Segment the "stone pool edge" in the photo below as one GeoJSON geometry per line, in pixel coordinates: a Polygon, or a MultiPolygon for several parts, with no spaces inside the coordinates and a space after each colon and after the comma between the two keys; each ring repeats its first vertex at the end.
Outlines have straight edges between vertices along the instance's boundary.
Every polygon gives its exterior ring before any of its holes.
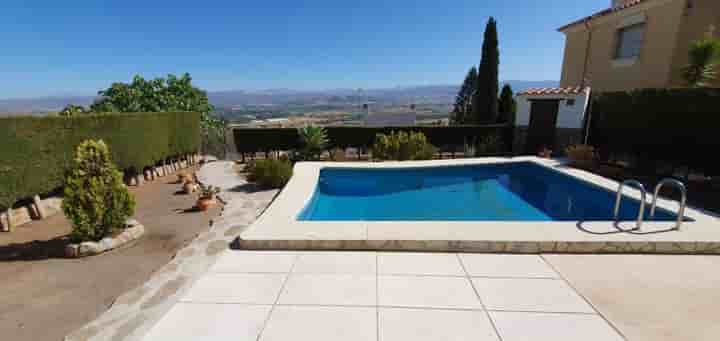
{"type": "MultiPolygon", "coordinates": [[[[309,162],[296,164],[294,177],[262,216],[232,243],[235,248],[262,250],[286,249],[297,250],[369,250],[500,253],[649,253],[672,254],[720,254],[720,225],[717,218],[688,207],[685,215],[695,220],[684,224],[680,231],[658,233],[669,227],[668,222],[647,222],[644,227],[645,234],[620,233],[611,222],[454,222],[450,221],[392,222],[327,222],[297,221],[296,217],[311,199],[317,185],[320,169],[328,167],[357,168],[410,168],[485,164],[530,161],[612,191],[619,186],[617,182],[582,170],[571,168],[556,160],[541,159],[536,157],[514,157],[406,162],[360,163],[309,162]]],[[[675,212],[677,204],[669,200],[660,199],[657,206],[675,212]]],[[[640,191],[628,188],[625,195],[640,200],[640,191]]]]}

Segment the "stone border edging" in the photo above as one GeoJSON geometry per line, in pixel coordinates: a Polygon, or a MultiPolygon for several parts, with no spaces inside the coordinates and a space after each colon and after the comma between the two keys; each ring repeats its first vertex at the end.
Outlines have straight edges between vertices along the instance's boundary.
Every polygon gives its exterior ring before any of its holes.
{"type": "Polygon", "coordinates": [[[80,258],[99,254],[118,248],[138,239],[144,234],[145,230],[144,226],[134,219],[130,219],[126,221],[126,229],[115,237],[107,237],[97,242],[88,241],[75,244],[68,244],[65,248],[65,256],[69,258],[80,258]]]}

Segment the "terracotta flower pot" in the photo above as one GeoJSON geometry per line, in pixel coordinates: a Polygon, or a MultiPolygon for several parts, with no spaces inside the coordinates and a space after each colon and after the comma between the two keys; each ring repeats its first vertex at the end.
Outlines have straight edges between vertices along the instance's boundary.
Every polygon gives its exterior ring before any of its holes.
{"type": "Polygon", "coordinates": [[[190,194],[194,192],[195,190],[195,184],[191,182],[185,182],[183,186],[183,192],[186,194],[190,194]]]}
{"type": "Polygon", "coordinates": [[[211,198],[200,198],[196,203],[198,210],[203,211],[207,211],[210,206],[212,205],[213,201],[211,198]]]}

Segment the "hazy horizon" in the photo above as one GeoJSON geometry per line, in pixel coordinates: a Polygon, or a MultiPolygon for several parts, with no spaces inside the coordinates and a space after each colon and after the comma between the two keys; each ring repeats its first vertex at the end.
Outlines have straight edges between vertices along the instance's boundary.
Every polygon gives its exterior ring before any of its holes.
{"type": "MultiPolygon", "coordinates": [[[[410,89],[432,87],[458,87],[460,82],[457,84],[444,84],[440,83],[434,84],[404,85],[377,87],[367,87],[369,88],[353,87],[325,88],[309,89],[298,89],[290,87],[266,88],[253,89],[249,88],[244,89],[238,88],[234,88],[214,90],[202,89],[210,93],[218,93],[241,92],[252,94],[284,91],[302,93],[322,93],[342,91],[371,91],[401,89],[410,89]]],[[[40,96],[0,97],[0,101],[26,100],[47,99],[75,98],[94,97],[98,95],[95,93],[70,93],[64,94],[60,93],[40,96]]],[[[545,83],[554,82],[559,83],[559,79],[529,80],[512,79],[508,80],[500,80],[500,84],[516,82],[531,83],[545,83]]]]}

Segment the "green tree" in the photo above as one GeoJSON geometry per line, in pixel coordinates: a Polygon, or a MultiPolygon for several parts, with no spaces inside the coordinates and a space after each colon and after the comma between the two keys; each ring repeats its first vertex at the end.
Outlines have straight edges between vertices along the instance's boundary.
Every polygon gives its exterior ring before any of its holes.
{"type": "Polygon", "coordinates": [[[111,161],[108,147],[102,140],[96,141],[88,140],[83,142],[77,147],[75,157],[65,179],[64,198],[62,206],[65,216],[72,221],[73,227],[71,238],[76,242],[92,240],[96,241],[111,235],[125,226],[126,219],[134,213],[135,201],[122,180],[122,174],[111,161]]]}
{"type": "Polygon", "coordinates": [[[456,96],[451,117],[451,124],[467,124],[470,118],[471,106],[470,100],[476,88],[477,76],[477,69],[474,65],[468,72],[456,96]]]}
{"type": "Polygon", "coordinates": [[[478,70],[477,92],[473,97],[473,102],[472,106],[474,121],[473,123],[493,123],[497,121],[498,111],[498,99],[497,101],[499,82],[499,56],[497,28],[495,19],[492,16],[488,21],[485,31],[480,64],[478,70]]]}
{"type": "Polygon", "coordinates": [[[502,89],[500,94],[499,103],[499,110],[498,123],[507,123],[514,124],[515,119],[516,107],[516,102],[513,96],[513,92],[511,87],[509,84],[505,84],[502,89]]]}
{"type": "Polygon", "coordinates": [[[712,81],[717,78],[717,69],[720,64],[720,40],[710,37],[692,42],[689,51],[689,63],[683,70],[683,76],[690,87],[704,87],[709,86],[712,81]]]}
{"type": "Polygon", "coordinates": [[[79,114],[83,114],[88,113],[88,111],[85,107],[77,105],[70,104],[66,106],[57,114],[60,116],[70,117],[79,114]]]}
{"type": "Polygon", "coordinates": [[[203,150],[215,154],[224,154],[224,132],[226,123],[224,119],[210,115],[214,108],[209,102],[206,92],[194,86],[190,75],[186,73],[179,77],[171,74],[164,78],[158,78],[151,80],[147,80],[137,74],[130,83],[113,83],[109,88],[99,91],[100,98],[91,105],[90,112],[201,112],[201,125],[203,137],[203,150]]]}

